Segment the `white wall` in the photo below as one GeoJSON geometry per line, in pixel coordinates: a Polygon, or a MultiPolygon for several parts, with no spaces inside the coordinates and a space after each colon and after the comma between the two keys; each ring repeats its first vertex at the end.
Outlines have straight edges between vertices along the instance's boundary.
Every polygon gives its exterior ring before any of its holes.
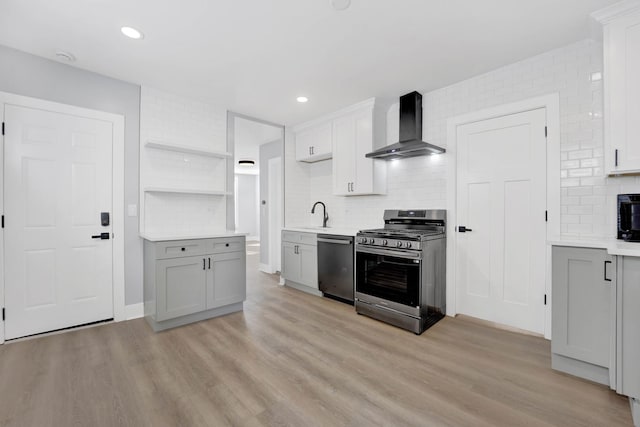
{"type": "MultiPolygon", "coordinates": [[[[260,224],[270,224],[269,209],[272,202],[269,198],[269,160],[282,156],[282,139],[260,145],[259,151],[259,165],[260,169],[259,182],[259,201],[263,200],[267,201],[265,205],[260,204],[260,224]]],[[[260,240],[261,244],[260,257],[260,263],[266,265],[270,264],[270,251],[269,231],[268,226],[260,226],[260,240]]],[[[275,232],[279,233],[279,229],[275,232]]]]}
{"type": "MultiPolygon", "coordinates": [[[[138,205],[138,166],[140,86],[117,80],[22,52],[0,45],[0,91],[123,115],[125,119],[124,198],[125,210],[128,205],[138,205]]],[[[125,211],[124,223],[125,255],[125,305],[138,304],[143,301],[142,278],[142,242],[138,234],[138,217],[128,217],[125,211]]]]}
{"type": "Polygon", "coordinates": [[[260,240],[259,199],[259,176],[247,174],[236,174],[235,177],[236,182],[235,186],[236,220],[236,231],[240,233],[248,233],[247,240],[260,240]]]}
{"type": "MultiPolygon", "coordinates": [[[[172,187],[215,190],[226,190],[226,159],[186,154],[143,147],[149,139],[224,152],[227,146],[226,135],[226,109],[186,97],[143,86],[141,95],[140,126],[141,153],[140,158],[141,186],[172,187]]],[[[226,231],[226,207],[227,197],[185,194],[147,193],[141,192],[141,227],[143,232],[150,234],[192,234],[226,231]]]]}
{"type": "MultiPolygon", "coordinates": [[[[561,158],[561,233],[567,236],[598,237],[612,237],[615,233],[616,211],[615,198],[618,193],[640,192],[640,177],[608,178],[603,174],[603,81],[591,81],[592,73],[603,71],[602,43],[590,40],[586,40],[551,51],[444,88],[423,94],[423,137],[425,141],[446,147],[446,125],[449,118],[494,106],[556,92],[560,94],[561,158]]],[[[407,159],[388,163],[388,194],[383,196],[339,197],[331,195],[331,160],[305,165],[296,163],[292,137],[286,143],[287,198],[286,203],[286,224],[320,224],[320,215],[310,215],[310,202],[321,200],[327,204],[331,226],[364,228],[381,226],[383,209],[408,208],[446,208],[446,167],[447,155],[407,159]]],[[[389,110],[388,129],[398,131],[397,105],[389,110]]]]}

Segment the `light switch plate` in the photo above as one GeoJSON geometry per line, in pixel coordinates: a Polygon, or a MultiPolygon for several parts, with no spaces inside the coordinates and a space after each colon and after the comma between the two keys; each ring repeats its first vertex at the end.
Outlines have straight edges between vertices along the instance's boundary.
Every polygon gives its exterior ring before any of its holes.
{"type": "Polygon", "coordinates": [[[128,207],[128,216],[131,217],[137,217],[137,205],[135,204],[129,204],[128,207]]]}

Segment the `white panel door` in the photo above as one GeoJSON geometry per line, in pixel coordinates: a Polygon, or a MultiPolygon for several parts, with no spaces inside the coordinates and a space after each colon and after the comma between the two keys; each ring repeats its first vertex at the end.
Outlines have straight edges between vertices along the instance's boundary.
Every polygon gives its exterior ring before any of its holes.
{"type": "Polygon", "coordinates": [[[467,227],[471,231],[456,233],[457,294],[459,313],[539,333],[544,333],[544,309],[546,224],[545,220],[546,198],[546,139],[545,135],[546,115],[545,108],[459,126],[457,131],[458,151],[458,166],[457,199],[458,212],[457,225],[467,227]]]}
{"type": "Polygon", "coordinates": [[[101,226],[100,212],[112,212],[112,124],[108,122],[48,111],[6,104],[4,120],[6,124],[5,151],[5,274],[6,339],[10,339],[112,318],[113,313],[112,256],[112,241],[91,238],[102,233],[111,234],[111,226],[101,226]]]}

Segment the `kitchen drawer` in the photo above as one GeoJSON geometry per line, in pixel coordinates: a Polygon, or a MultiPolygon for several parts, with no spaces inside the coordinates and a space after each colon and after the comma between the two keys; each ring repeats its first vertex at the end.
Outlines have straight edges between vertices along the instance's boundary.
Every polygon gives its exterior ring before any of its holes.
{"type": "Polygon", "coordinates": [[[315,246],[317,245],[317,233],[308,233],[288,231],[282,231],[282,241],[286,242],[303,244],[315,246]]]}
{"type": "Polygon", "coordinates": [[[235,252],[244,251],[245,247],[244,238],[233,238],[219,238],[208,240],[208,244],[207,249],[208,253],[216,253],[235,252]]]}
{"type": "Polygon", "coordinates": [[[190,256],[202,255],[206,253],[206,240],[185,240],[183,241],[174,241],[160,242],[156,243],[156,259],[165,259],[190,256]]]}

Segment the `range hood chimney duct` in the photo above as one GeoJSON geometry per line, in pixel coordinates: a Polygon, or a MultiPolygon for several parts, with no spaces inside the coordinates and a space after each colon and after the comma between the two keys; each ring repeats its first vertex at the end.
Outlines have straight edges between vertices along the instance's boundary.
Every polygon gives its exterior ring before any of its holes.
{"type": "Polygon", "coordinates": [[[400,97],[399,110],[399,142],[382,148],[373,152],[366,154],[367,158],[390,160],[395,159],[446,153],[446,149],[422,141],[422,95],[415,91],[400,97]]]}

